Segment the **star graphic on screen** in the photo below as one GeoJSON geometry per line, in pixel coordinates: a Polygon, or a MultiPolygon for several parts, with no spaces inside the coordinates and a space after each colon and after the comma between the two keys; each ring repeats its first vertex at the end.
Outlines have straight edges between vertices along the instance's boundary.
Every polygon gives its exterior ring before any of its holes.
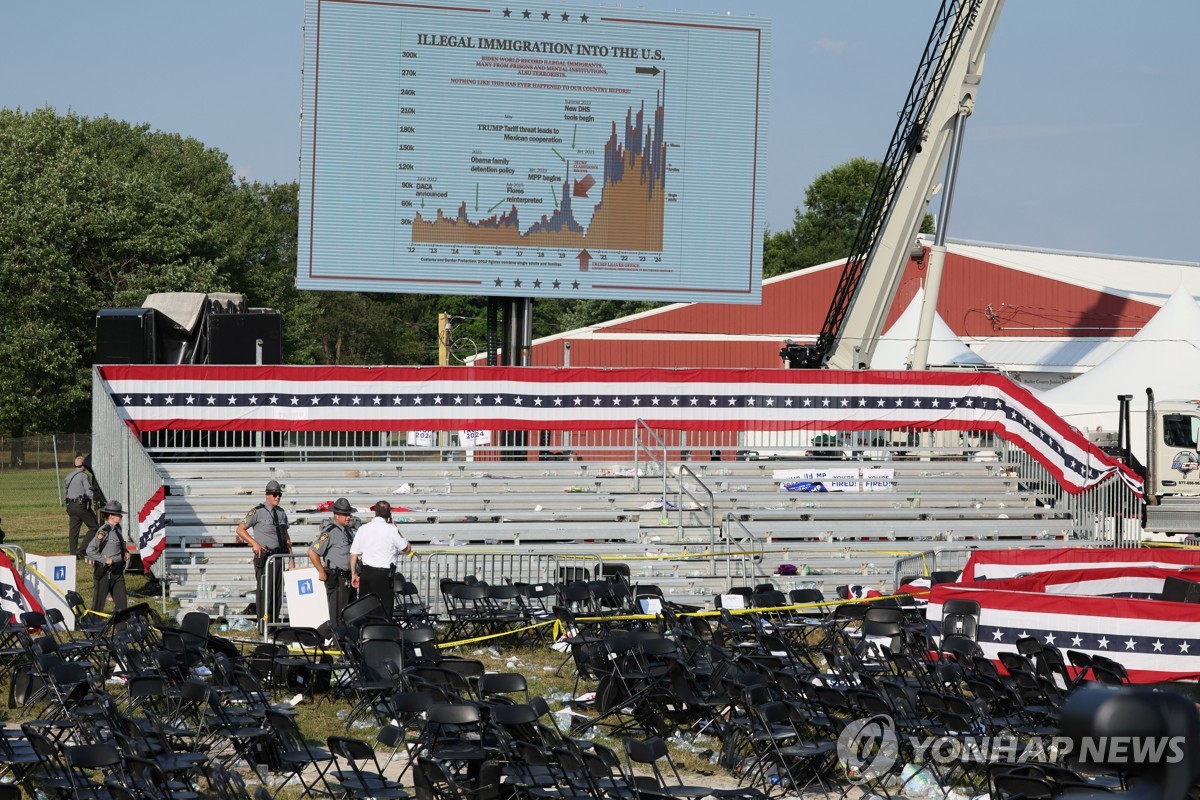
{"type": "Polygon", "coordinates": [[[501,287],[503,283],[501,278],[496,278],[494,282],[495,286],[497,287],[501,287]]]}
{"type": "Polygon", "coordinates": [[[545,20],[549,20],[550,18],[550,12],[546,11],[542,11],[542,19],[545,20]]]}
{"type": "Polygon", "coordinates": [[[506,8],[505,8],[502,13],[503,13],[503,17],[507,18],[511,17],[511,13],[510,9],[506,8]]]}
{"type": "Polygon", "coordinates": [[[581,23],[587,23],[589,18],[587,14],[585,13],[586,14],[581,14],[580,19],[581,23]]]}
{"type": "Polygon", "coordinates": [[[569,14],[564,12],[561,16],[562,21],[564,21],[564,22],[569,20],[570,16],[569,14]]]}
{"type": "Polygon", "coordinates": [[[554,280],[551,286],[555,289],[559,289],[561,284],[559,280],[554,280]]]}
{"type": "Polygon", "coordinates": [[[524,19],[528,19],[531,17],[531,13],[529,10],[525,10],[521,13],[524,19]]]}
{"type": "Polygon", "coordinates": [[[535,279],[533,283],[533,287],[535,288],[539,288],[541,287],[541,283],[540,279],[535,279]]]}
{"type": "Polygon", "coordinates": [[[520,288],[522,284],[522,283],[521,279],[515,279],[514,282],[514,287],[516,288],[520,288]]]}
{"type": "Polygon", "coordinates": [[[576,290],[580,288],[580,284],[577,280],[572,282],[572,288],[576,290]]]}

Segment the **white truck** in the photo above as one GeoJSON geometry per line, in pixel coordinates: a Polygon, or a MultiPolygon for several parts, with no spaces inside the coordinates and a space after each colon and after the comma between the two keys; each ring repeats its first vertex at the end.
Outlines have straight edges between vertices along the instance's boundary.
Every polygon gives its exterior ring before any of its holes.
{"type": "Polygon", "coordinates": [[[1200,535],[1200,400],[1178,400],[1155,402],[1152,390],[1147,390],[1145,476],[1146,501],[1143,526],[1146,533],[1171,535],[1200,535]]]}

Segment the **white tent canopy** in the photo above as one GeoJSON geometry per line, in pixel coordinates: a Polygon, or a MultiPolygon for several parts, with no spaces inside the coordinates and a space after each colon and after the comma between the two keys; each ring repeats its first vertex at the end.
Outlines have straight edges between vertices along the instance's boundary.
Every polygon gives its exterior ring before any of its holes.
{"type": "MultiPolygon", "coordinates": [[[[871,363],[871,368],[878,370],[904,370],[910,368],[919,328],[920,314],[925,292],[922,287],[916,294],[905,310],[892,326],[879,338],[871,363]]],[[[939,315],[935,314],[927,360],[930,368],[943,367],[986,366],[987,362],[968,348],[939,315]]]]}
{"type": "MultiPolygon", "coordinates": [[[[1100,428],[1115,431],[1118,425],[1118,394],[1132,394],[1131,408],[1143,421],[1146,408],[1146,387],[1154,390],[1156,400],[1192,399],[1200,393],[1200,306],[1182,284],[1147,324],[1117,351],[1085,373],[1066,383],[1041,393],[1038,397],[1067,421],[1084,432],[1100,428]]],[[[1131,420],[1132,431],[1140,430],[1139,419],[1131,420]]],[[[1135,435],[1131,438],[1136,443],[1139,437],[1135,435]]]]}

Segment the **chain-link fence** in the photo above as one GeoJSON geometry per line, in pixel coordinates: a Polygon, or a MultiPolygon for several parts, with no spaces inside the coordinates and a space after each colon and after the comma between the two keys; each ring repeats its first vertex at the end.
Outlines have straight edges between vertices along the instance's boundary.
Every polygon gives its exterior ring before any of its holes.
{"type": "Polygon", "coordinates": [[[49,434],[18,437],[0,437],[0,470],[9,469],[50,469],[56,466],[69,469],[73,467],[73,460],[77,455],[91,453],[92,437],[87,433],[68,433],[66,434],[49,434]]]}

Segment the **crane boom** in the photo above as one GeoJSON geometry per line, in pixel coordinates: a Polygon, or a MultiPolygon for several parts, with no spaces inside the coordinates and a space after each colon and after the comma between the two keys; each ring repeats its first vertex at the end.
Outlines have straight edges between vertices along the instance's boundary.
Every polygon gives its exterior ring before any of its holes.
{"type": "Polygon", "coordinates": [[[982,73],[986,51],[1004,0],[943,0],[888,150],[818,340],[811,346],[788,344],[781,353],[792,367],[850,369],[868,368],[938,178],[944,168],[958,117],[972,112],[982,73]]]}

